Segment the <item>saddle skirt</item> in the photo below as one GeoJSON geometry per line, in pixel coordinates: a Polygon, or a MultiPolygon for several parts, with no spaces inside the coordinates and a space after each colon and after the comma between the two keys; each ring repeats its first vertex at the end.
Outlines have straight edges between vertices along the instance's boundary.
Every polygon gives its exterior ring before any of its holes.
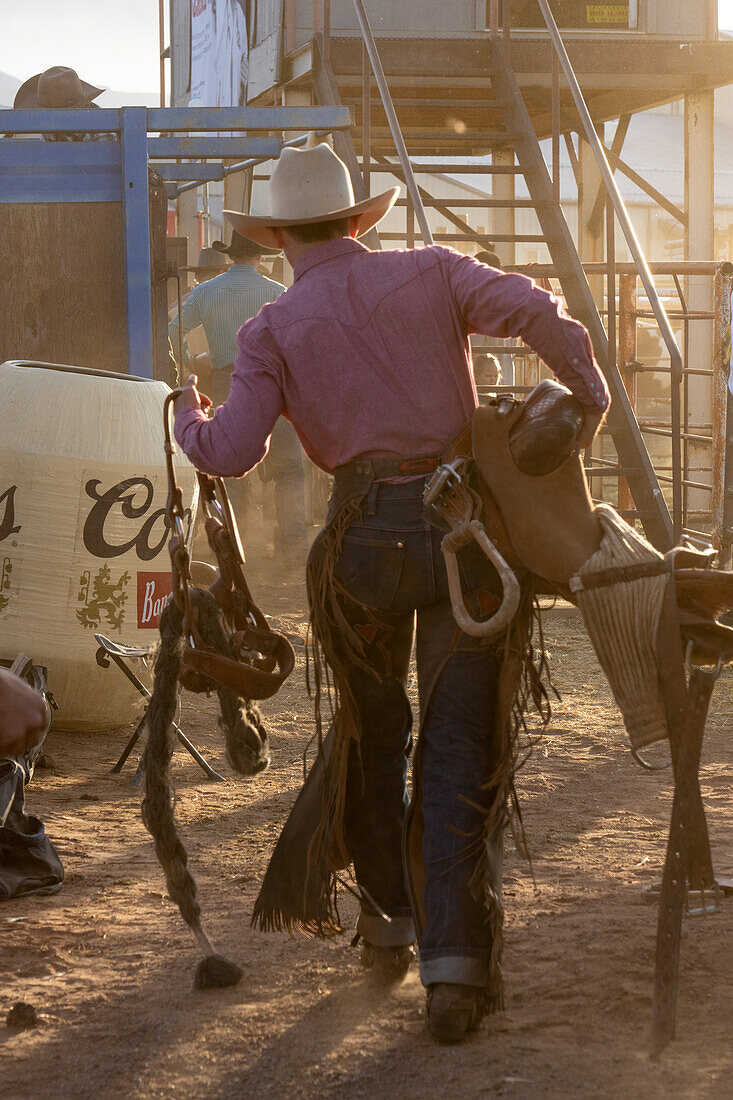
{"type": "Polygon", "coordinates": [[[522,404],[510,399],[499,399],[494,403],[476,408],[471,425],[472,452],[482,482],[481,491],[486,488],[500,515],[513,560],[518,560],[528,571],[549,584],[550,590],[569,595],[569,580],[601,545],[602,529],[596,516],[579,455],[574,453],[552,472],[542,476],[531,476],[518,469],[510,449],[510,433],[522,414],[522,404]]]}

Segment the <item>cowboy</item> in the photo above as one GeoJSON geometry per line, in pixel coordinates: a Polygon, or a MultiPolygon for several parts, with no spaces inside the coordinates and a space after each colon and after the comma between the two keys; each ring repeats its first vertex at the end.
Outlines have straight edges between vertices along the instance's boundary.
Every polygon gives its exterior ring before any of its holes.
{"type": "MultiPolygon", "coordinates": [[[[203,384],[206,392],[210,392],[212,380],[209,348],[203,328],[199,327],[188,332],[183,340],[183,369],[193,370],[203,384]]],[[[224,273],[229,265],[226,259],[216,250],[210,247],[200,249],[197,264],[184,266],[178,270],[192,272],[194,277],[194,287],[224,273]]],[[[177,325],[173,332],[176,338],[173,358],[177,361],[180,356],[180,338],[177,325]]],[[[176,321],[178,310],[177,303],[173,302],[168,311],[170,322],[176,321]]],[[[189,288],[181,296],[181,306],[186,304],[193,288],[189,288]]]]}
{"type": "MultiPolygon", "coordinates": [[[[14,99],[13,108],[21,110],[32,110],[41,108],[62,109],[83,109],[98,108],[94,101],[104,90],[81,80],[75,70],[64,66],[54,66],[29,78],[19,88],[14,99]]],[[[116,140],[116,135],[111,133],[77,132],[44,133],[44,140],[53,142],[60,141],[71,141],[80,142],[116,140]]]]}
{"type": "MultiPolygon", "coordinates": [[[[487,1010],[500,1008],[501,831],[497,826],[486,839],[487,786],[504,762],[492,733],[497,701],[497,659],[492,649],[458,631],[452,616],[439,532],[423,521],[423,490],[441,452],[470,418],[478,401],[470,364],[469,333],[523,338],[575,394],[586,412],[578,446],[589,445],[611,400],[585,328],[565,314],[558,300],[525,277],[493,270],[449,248],[437,246],[405,251],[370,251],[356,240],[385,216],[399,194],[396,188],[355,203],[348,170],[326,143],[304,151],[283,150],[270,178],[271,217],[225,212],[237,231],[262,245],[282,248],[295,273],[292,287],[240,330],[230,396],[212,421],[192,376],[178,402],[174,432],[195,465],[212,473],[240,476],[261,460],[278,415],[290,419],[313,463],[335,475],[328,520],[309,555],[308,578],[313,635],[328,663],[335,690],[334,726],[316,766],[326,778],[322,820],[307,846],[308,867],[316,874],[294,892],[301,915],[274,906],[261,925],[328,931],[339,926],[328,894],[334,880],[326,874],[352,860],[362,899],[357,929],[364,942],[362,961],[380,979],[398,981],[407,973],[418,923],[421,980],[427,988],[428,1028],[439,1042],[459,1042],[487,1010]],[[413,779],[420,800],[410,811],[423,837],[403,869],[402,847],[412,715],[405,689],[416,616],[418,685],[422,723],[413,779]]],[[[485,563],[469,557],[463,561],[465,589],[490,602],[494,579],[485,563]]]]}
{"type": "MultiPolygon", "coordinates": [[[[473,360],[475,382],[477,386],[490,387],[501,385],[502,381],[502,367],[498,358],[494,354],[484,353],[476,356],[473,360]]],[[[502,261],[496,252],[489,250],[480,250],[475,255],[475,260],[497,270],[502,270],[502,261]]]]}
{"type": "MultiPolygon", "coordinates": [[[[257,271],[262,256],[277,256],[280,250],[261,246],[246,239],[235,231],[228,246],[221,241],[214,241],[207,253],[231,258],[233,262],[224,273],[194,288],[183,305],[181,315],[183,333],[202,325],[209,345],[213,380],[211,394],[215,407],[223,404],[228,397],[237,345],[237,334],[243,323],[256,315],[262,306],[275,300],[287,288],[257,271]]],[[[264,472],[265,480],[273,481],[276,517],[275,554],[286,566],[302,565],[306,550],[305,509],[305,477],[300,442],[291,424],[282,418],[275,426],[264,472]]],[[[175,357],[178,345],[178,316],[169,325],[169,336],[175,357]]],[[[234,492],[240,514],[244,509],[243,491],[234,492]]]]}

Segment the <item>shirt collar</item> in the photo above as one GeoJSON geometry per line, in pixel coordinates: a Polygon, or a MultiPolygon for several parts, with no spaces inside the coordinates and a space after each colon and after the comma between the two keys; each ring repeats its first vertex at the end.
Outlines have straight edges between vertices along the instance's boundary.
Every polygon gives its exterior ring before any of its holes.
{"type": "Polygon", "coordinates": [[[226,275],[230,274],[243,275],[249,274],[257,277],[261,277],[260,274],[252,265],[244,263],[237,263],[235,262],[229,266],[227,270],[224,274],[226,275]]]}
{"type": "Polygon", "coordinates": [[[322,243],[307,250],[296,262],[294,270],[294,283],[305,273],[321,263],[330,261],[344,255],[371,251],[354,238],[338,238],[322,243]]]}

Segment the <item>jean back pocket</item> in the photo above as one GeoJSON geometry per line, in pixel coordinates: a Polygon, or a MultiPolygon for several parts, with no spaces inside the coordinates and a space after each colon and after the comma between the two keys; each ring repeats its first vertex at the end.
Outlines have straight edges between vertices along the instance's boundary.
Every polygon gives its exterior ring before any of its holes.
{"type": "Polygon", "coordinates": [[[363,605],[382,611],[390,610],[401,580],[405,557],[405,542],[394,532],[351,526],[344,537],[341,553],[335,568],[335,577],[354,600],[363,605]]]}

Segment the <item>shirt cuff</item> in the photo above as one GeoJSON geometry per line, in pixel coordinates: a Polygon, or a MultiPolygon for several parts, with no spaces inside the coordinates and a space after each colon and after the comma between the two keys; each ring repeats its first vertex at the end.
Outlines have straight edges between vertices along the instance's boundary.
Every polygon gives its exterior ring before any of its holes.
{"type": "Polygon", "coordinates": [[[570,365],[580,384],[575,385],[571,382],[570,387],[576,397],[585,408],[606,412],[612,402],[606,381],[594,359],[589,364],[576,357],[570,361],[570,365]]]}
{"type": "Polygon", "coordinates": [[[209,420],[200,406],[193,406],[189,405],[184,407],[175,415],[174,426],[174,435],[176,440],[183,450],[186,451],[185,442],[185,435],[189,427],[193,424],[209,420]]]}

